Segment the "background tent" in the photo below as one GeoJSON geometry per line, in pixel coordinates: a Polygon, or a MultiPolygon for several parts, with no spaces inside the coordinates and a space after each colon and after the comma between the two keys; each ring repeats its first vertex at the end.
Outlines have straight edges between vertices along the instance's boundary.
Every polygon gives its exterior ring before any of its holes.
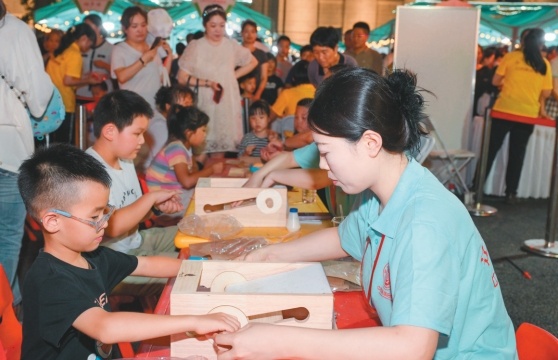
{"type": "MultiPolygon", "coordinates": [[[[83,18],[89,12],[81,13],[73,0],[62,0],[62,1],[37,9],[34,14],[37,29],[45,31],[49,28],[55,28],[65,30],[74,25],[81,22],[83,18]]],[[[183,2],[179,5],[171,7],[166,9],[173,20],[175,25],[171,36],[171,46],[178,42],[184,41],[187,34],[203,30],[202,21],[195,6],[192,2],[183,2]]],[[[227,28],[229,36],[238,37],[242,21],[252,18],[258,25],[258,34],[269,47],[272,43],[274,35],[271,31],[271,19],[251,9],[244,4],[236,3],[228,15],[227,28]]],[[[103,24],[113,42],[120,40],[123,34],[120,28],[120,16],[127,7],[138,5],[146,9],[159,8],[160,6],[148,0],[135,0],[131,2],[127,0],[114,0],[105,14],[99,14],[103,20],[103,24]]]]}
{"type": "MultiPolygon", "coordinates": [[[[558,42],[554,37],[558,32],[558,4],[552,3],[514,3],[492,2],[468,2],[473,6],[480,8],[481,14],[478,43],[483,46],[517,43],[521,32],[527,28],[538,27],[542,28],[547,34],[552,34],[547,39],[547,45],[554,45],[558,42]]],[[[390,47],[394,39],[394,34],[395,18],[371,31],[368,41],[374,48],[383,48],[390,47]]],[[[435,6],[439,2],[414,2],[405,6],[435,6]]],[[[451,32],[447,33],[451,36],[451,32]]]]}

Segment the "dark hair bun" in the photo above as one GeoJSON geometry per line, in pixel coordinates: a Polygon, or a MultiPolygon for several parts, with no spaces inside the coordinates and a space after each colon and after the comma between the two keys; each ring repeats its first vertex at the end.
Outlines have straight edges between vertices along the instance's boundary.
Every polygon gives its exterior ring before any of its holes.
{"type": "Polygon", "coordinates": [[[396,69],[386,76],[386,80],[393,100],[397,103],[402,116],[405,121],[407,128],[407,140],[406,151],[417,147],[420,141],[420,136],[425,134],[425,130],[421,124],[421,120],[426,116],[423,113],[424,99],[420,92],[424,89],[417,89],[417,79],[415,74],[407,70],[401,69],[396,69]]]}

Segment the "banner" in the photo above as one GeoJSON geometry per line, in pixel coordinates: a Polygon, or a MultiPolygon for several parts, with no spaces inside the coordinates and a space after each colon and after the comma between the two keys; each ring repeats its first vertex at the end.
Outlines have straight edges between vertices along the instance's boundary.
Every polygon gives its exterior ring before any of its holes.
{"type": "Polygon", "coordinates": [[[94,11],[103,13],[107,13],[106,12],[110,6],[112,4],[113,0],[74,0],[77,6],[81,13],[85,12],[86,11],[94,11]]]}
{"type": "Polygon", "coordinates": [[[232,8],[235,4],[236,0],[192,0],[192,2],[196,7],[201,17],[202,15],[203,9],[207,6],[215,4],[219,5],[228,13],[232,8]]]}

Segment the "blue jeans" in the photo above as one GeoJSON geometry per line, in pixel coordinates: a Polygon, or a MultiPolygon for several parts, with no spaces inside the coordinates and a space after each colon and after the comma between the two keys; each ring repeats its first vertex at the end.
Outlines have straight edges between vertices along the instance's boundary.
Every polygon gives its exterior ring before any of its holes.
{"type": "Polygon", "coordinates": [[[26,212],[24,205],[17,186],[17,174],[1,169],[0,170],[0,263],[4,267],[14,295],[14,304],[18,304],[21,300],[21,296],[16,275],[23,235],[26,212]]]}

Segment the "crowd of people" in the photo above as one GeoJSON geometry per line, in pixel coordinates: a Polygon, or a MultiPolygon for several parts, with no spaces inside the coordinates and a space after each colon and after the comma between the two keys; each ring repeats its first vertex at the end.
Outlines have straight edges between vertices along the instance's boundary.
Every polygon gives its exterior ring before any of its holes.
{"type": "MultiPolygon", "coordinates": [[[[53,31],[42,41],[43,57],[29,27],[6,12],[0,0],[0,44],[8,48],[14,40],[25,45],[0,54],[0,102],[9,124],[0,123],[0,170],[1,248],[0,263],[7,268],[17,304],[21,301],[15,274],[26,212],[41,227],[45,244],[27,273],[23,289],[23,336],[22,359],[111,358],[111,344],[186,332],[215,335],[220,359],[261,358],[369,358],[372,352],[386,358],[456,358],[471,354],[476,358],[515,359],[515,336],[486,247],[462,203],[411,156],[426,131],[421,124],[425,104],[413,73],[403,70],[386,71],[382,56],[365,44],[371,28],[364,22],[357,22],[345,38],[346,52],[339,51],[340,35],[334,27],[318,27],[300,51],[300,60],[293,62],[288,36],[279,36],[275,56],[257,39],[257,24],[247,19],[241,26],[242,43],[226,36],[227,12],[219,5],[209,5],[202,12],[203,33],[191,36],[176,58],[166,39],[148,37],[148,14],[137,5],[124,10],[120,21],[126,38],[114,46],[107,43],[99,16],[89,15],[65,33],[53,31]],[[221,313],[198,316],[164,316],[110,311],[109,294],[159,295],[167,278],[177,275],[180,264],[174,244],[176,225],[139,229],[142,221],[153,216],[178,221],[191,199],[198,178],[222,173],[224,156],[257,156],[267,162],[244,186],[267,187],[279,183],[310,189],[325,189],[324,196],[331,214],[347,217],[339,227],[323,230],[288,243],[269,246],[246,255],[243,261],[318,261],[350,256],[361,262],[363,290],[368,304],[377,308],[383,327],[330,331],[251,324],[241,329],[237,318],[221,313]],[[93,133],[92,145],[84,152],[65,143],[35,149],[26,109],[36,116],[44,112],[54,85],[61,92],[67,115],[63,125],[54,136],[56,142],[71,143],[74,111],[78,102],[89,104],[93,133]]],[[[537,74],[536,79],[551,72],[548,63],[534,53],[540,44],[538,30],[526,33],[523,52],[517,53],[537,74]]],[[[493,78],[514,76],[504,56],[493,78]]],[[[479,72],[491,72],[495,64],[487,48],[479,72]]],[[[500,84],[493,82],[482,90],[494,94],[500,84]]],[[[549,89],[546,81],[532,92],[549,89]]]]}

